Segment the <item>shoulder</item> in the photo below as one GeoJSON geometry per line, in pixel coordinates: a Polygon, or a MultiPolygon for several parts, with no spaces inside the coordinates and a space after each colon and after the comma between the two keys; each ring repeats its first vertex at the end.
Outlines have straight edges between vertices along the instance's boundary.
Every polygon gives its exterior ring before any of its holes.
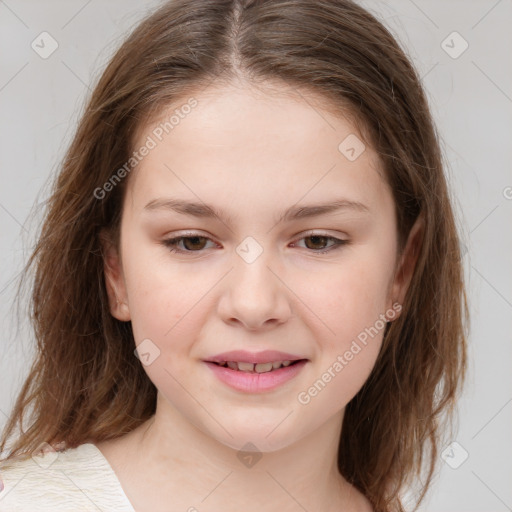
{"type": "Polygon", "coordinates": [[[34,456],[29,455],[0,464],[0,478],[3,483],[3,488],[0,492],[0,512],[25,512],[32,511],[37,503],[37,512],[50,511],[55,512],[67,510],[96,511],[108,508],[108,504],[117,505],[110,497],[115,497],[117,491],[111,468],[94,445],[88,443],[61,452],[51,451],[34,456]]]}

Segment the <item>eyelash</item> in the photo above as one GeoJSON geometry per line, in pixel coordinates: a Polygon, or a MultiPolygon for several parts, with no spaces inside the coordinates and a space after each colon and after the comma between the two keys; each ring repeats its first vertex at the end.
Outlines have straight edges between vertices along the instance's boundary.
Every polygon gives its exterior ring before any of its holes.
{"type": "MultiPolygon", "coordinates": [[[[187,254],[198,253],[202,252],[204,249],[198,251],[194,251],[177,249],[176,247],[179,242],[185,239],[201,238],[212,241],[210,238],[197,234],[191,233],[186,236],[184,235],[167,239],[162,241],[162,244],[168,248],[171,253],[187,254]]],[[[315,254],[325,254],[340,248],[340,246],[348,244],[348,240],[339,239],[335,237],[320,233],[311,233],[299,239],[302,240],[306,238],[320,237],[334,242],[335,243],[325,250],[309,250],[315,254]]]]}

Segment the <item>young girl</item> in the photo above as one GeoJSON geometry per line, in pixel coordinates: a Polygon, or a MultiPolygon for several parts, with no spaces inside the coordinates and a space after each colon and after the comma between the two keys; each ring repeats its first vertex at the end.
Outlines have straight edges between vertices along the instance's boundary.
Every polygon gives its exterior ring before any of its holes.
{"type": "Polygon", "coordinates": [[[405,495],[421,503],[434,474],[445,421],[449,419],[464,375],[467,308],[456,227],[435,130],[417,73],[392,36],[372,15],[350,0],[171,0],[141,23],[121,46],[96,85],[54,187],[40,237],[26,268],[35,270],[31,304],[38,354],[2,435],[0,511],[81,510],[152,511],[405,511],[405,495]]]}

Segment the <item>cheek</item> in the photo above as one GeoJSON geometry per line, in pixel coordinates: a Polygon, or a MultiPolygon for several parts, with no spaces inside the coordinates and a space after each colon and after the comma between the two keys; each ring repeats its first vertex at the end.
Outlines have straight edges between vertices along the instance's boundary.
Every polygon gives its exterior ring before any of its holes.
{"type": "Polygon", "coordinates": [[[389,285],[392,273],[390,258],[375,258],[375,252],[369,249],[368,251],[360,251],[349,254],[341,262],[331,266],[326,266],[325,271],[315,273],[314,279],[298,279],[295,283],[301,283],[300,289],[294,290],[315,315],[317,321],[325,327],[325,340],[331,340],[333,346],[349,340],[367,327],[371,327],[386,311],[389,285]]]}
{"type": "Polygon", "coordinates": [[[386,311],[385,300],[387,282],[377,273],[365,271],[357,274],[352,267],[353,272],[340,272],[324,282],[324,293],[319,285],[314,288],[309,297],[311,301],[308,305],[314,304],[322,323],[315,319],[318,356],[307,384],[297,396],[297,402],[304,413],[316,418],[319,423],[346,406],[359,391],[370,375],[380,351],[386,326],[384,315],[386,311]]]}
{"type": "Polygon", "coordinates": [[[189,303],[195,296],[198,289],[193,282],[187,282],[186,285],[178,267],[170,265],[165,251],[155,247],[146,240],[138,240],[134,237],[127,236],[124,243],[123,252],[123,267],[132,325],[135,339],[137,343],[146,338],[158,340],[165,340],[171,336],[190,307],[189,303]]]}
{"type": "Polygon", "coordinates": [[[330,402],[334,408],[344,406],[357,393],[368,377],[379,354],[386,325],[385,315],[388,304],[386,299],[392,270],[391,258],[376,257],[373,250],[354,252],[354,257],[347,257],[342,264],[326,269],[325,276],[317,272],[313,285],[304,281],[301,292],[308,307],[314,314],[309,327],[314,329],[320,365],[316,367],[311,397],[321,392],[323,397],[319,401],[325,404],[330,402]]]}
{"type": "Polygon", "coordinates": [[[131,272],[132,279],[127,278],[127,285],[132,327],[136,346],[147,375],[164,396],[171,397],[174,405],[184,410],[194,409],[182,387],[187,380],[192,377],[196,368],[191,358],[194,341],[200,337],[200,330],[205,321],[203,304],[200,302],[212,284],[199,279],[198,275],[189,279],[178,273],[156,263],[153,257],[153,265],[146,265],[140,261],[126,262],[127,273],[131,272]],[[144,365],[144,353],[149,353],[149,357],[144,365]]]}

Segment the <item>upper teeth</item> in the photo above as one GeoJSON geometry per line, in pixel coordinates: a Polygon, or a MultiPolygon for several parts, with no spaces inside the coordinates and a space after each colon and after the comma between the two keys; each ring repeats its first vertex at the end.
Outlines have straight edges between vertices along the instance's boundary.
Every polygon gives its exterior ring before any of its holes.
{"type": "Polygon", "coordinates": [[[228,361],[217,363],[221,366],[227,366],[232,369],[242,371],[249,372],[262,373],[271,371],[274,369],[278,369],[282,366],[286,367],[290,365],[292,361],[280,361],[254,364],[254,363],[238,362],[228,361]]]}

